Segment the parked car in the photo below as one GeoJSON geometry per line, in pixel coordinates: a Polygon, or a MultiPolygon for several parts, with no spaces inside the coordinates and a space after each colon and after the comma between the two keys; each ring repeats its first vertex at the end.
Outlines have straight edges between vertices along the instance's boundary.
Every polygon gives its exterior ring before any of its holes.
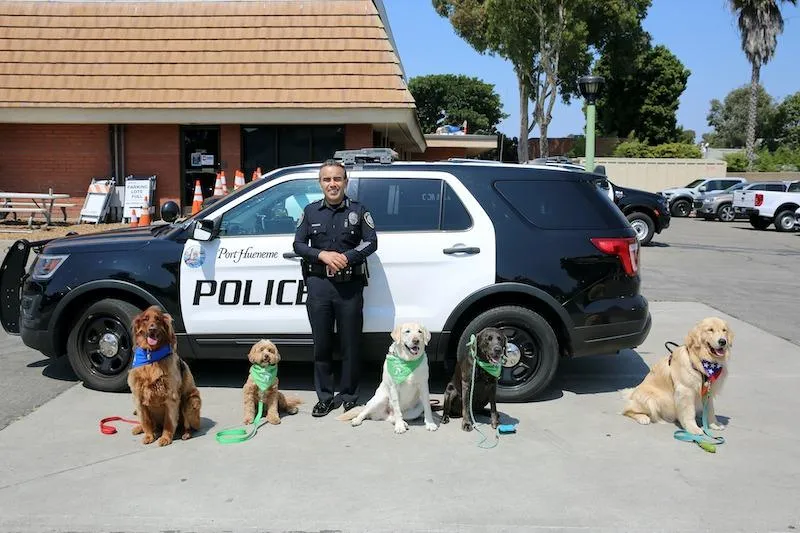
{"type": "MultiPolygon", "coordinates": [[[[364,358],[383,359],[395,324],[410,320],[422,322],[432,333],[426,352],[431,363],[448,363],[465,356],[470,336],[488,326],[501,327],[509,340],[497,391],[499,401],[526,401],[540,395],[553,380],[560,358],[617,353],[641,345],[652,325],[648,302],[640,290],[640,246],[631,224],[595,184],[598,175],[547,166],[475,162],[432,162],[394,163],[397,154],[388,149],[336,152],[349,169],[348,196],[367,205],[377,226],[378,250],[367,259],[369,278],[364,294],[364,358]]],[[[305,206],[323,198],[318,181],[319,163],[277,169],[217,201],[191,217],[166,224],[31,242],[19,239],[10,248],[0,270],[0,323],[9,334],[20,334],[25,345],[52,357],[66,356],[78,377],[91,389],[123,391],[134,350],[129,327],[134,316],[149,305],[159,305],[172,315],[180,357],[245,360],[248,346],[260,338],[271,338],[279,347],[284,360],[313,361],[312,337],[305,306],[306,291],[299,258],[292,250],[296,225],[305,206]],[[26,269],[31,251],[36,257],[26,269]]]]}
{"type": "Polygon", "coordinates": [[[723,191],[719,191],[703,193],[694,202],[693,206],[697,216],[706,220],[713,220],[718,219],[724,222],[732,222],[738,217],[745,217],[743,210],[735,211],[733,205],[734,192],[740,190],[754,190],[786,191],[789,182],[776,181],[772,182],[739,183],[723,191]]]}
{"type": "Polygon", "coordinates": [[[701,194],[716,191],[721,191],[729,188],[739,183],[747,183],[747,179],[736,177],[727,177],[723,178],[703,178],[694,180],[683,187],[676,187],[664,189],[658,193],[666,198],[672,215],[678,217],[687,217],[691,214],[694,200],[698,198],[701,194]]]}
{"type": "Polygon", "coordinates": [[[747,215],[750,223],[755,229],[763,230],[774,224],[777,231],[785,232],[792,231],[795,226],[795,212],[800,206],[800,180],[789,182],[786,191],[735,191],[733,205],[747,215]]]}

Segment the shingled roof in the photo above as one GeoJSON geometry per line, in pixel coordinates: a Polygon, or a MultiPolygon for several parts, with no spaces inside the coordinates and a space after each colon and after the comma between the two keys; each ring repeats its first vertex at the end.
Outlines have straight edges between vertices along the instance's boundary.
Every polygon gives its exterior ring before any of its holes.
{"type": "Polygon", "coordinates": [[[414,101],[406,85],[400,60],[392,41],[381,0],[307,0],[124,2],[55,2],[31,1],[0,1],[0,118],[23,116],[31,120],[51,116],[44,111],[59,109],[61,116],[104,121],[123,110],[151,112],[138,116],[138,121],[185,121],[185,110],[195,110],[193,122],[220,122],[222,116],[231,117],[223,122],[286,121],[288,111],[305,113],[293,118],[316,115],[323,110],[338,111],[328,118],[341,122],[347,109],[356,113],[349,122],[369,122],[381,127],[402,121],[417,145],[425,146],[416,119],[414,101]]]}

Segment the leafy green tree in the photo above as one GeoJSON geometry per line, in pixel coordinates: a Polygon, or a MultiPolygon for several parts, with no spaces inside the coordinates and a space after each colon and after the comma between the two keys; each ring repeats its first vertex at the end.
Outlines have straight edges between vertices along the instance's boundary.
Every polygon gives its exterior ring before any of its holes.
{"type": "Polygon", "coordinates": [[[728,5],[737,18],[741,39],[741,46],[748,60],[751,64],[751,78],[746,138],[746,152],[750,169],[755,163],[755,144],[757,124],[758,92],[761,67],[769,62],[774,55],[777,45],[777,37],[783,32],[784,23],[779,4],[788,3],[796,6],[798,0],[728,0],[728,5]]]}
{"type": "Polygon", "coordinates": [[[488,134],[496,133],[496,126],[509,115],[502,111],[503,107],[500,97],[494,90],[494,85],[485,82],[478,78],[452,74],[438,74],[414,77],[409,82],[409,90],[415,99],[423,132],[432,133],[444,122],[455,125],[462,124],[466,119],[469,132],[483,131],[488,134]]]}
{"type": "MultiPolygon", "coordinates": [[[[709,126],[714,128],[713,136],[705,139],[714,147],[725,148],[737,148],[745,146],[747,141],[746,136],[748,125],[751,87],[745,86],[733,90],[725,98],[723,102],[713,98],[707,119],[709,126]]],[[[756,138],[771,139],[775,113],[775,101],[760,84],[757,89],[757,109],[756,138]]]]}
{"type": "Polygon", "coordinates": [[[627,137],[632,134],[639,140],[654,145],[678,141],[681,132],[678,128],[676,116],[680,98],[686,88],[690,72],[675,55],[662,45],[651,47],[648,36],[644,36],[643,41],[632,47],[633,54],[629,56],[618,55],[601,57],[596,68],[596,73],[603,76],[607,83],[607,89],[598,101],[597,112],[599,129],[603,134],[627,137]]]}
{"type": "Polygon", "coordinates": [[[520,105],[519,161],[528,161],[528,143],[521,140],[527,139],[534,126],[539,125],[541,155],[548,156],[547,130],[552,118],[552,111],[558,94],[565,104],[578,95],[577,78],[589,72],[594,51],[601,52],[615,45],[619,47],[641,31],[641,22],[652,0],[606,0],[599,2],[592,0],[431,0],[438,15],[448,18],[457,33],[479,52],[503,57],[512,63],[518,81],[520,105]],[[533,100],[535,107],[532,121],[529,115],[529,100],[533,100]]]}
{"type": "Polygon", "coordinates": [[[800,91],[783,100],[777,108],[774,121],[775,127],[776,142],[780,145],[795,149],[800,148],[800,91]]]}

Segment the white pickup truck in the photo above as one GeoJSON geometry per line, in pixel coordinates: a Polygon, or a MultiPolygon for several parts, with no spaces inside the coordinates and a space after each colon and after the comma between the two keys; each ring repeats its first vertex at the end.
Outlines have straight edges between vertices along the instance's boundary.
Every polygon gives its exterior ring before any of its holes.
{"type": "Polygon", "coordinates": [[[786,232],[791,231],[795,228],[795,212],[800,206],[800,180],[789,183],[787,192],[773,191],[756,191],[746,190],[734,192],[733,203],[734,211],[748,216],[750,223],[754,228],[763,230],[773,223],[778,231],[786,232]]]}

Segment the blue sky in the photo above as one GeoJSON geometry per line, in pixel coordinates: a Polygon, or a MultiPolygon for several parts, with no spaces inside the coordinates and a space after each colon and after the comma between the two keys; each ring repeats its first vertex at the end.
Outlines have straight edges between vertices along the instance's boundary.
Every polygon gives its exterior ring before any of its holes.
{"type": "MultiPolygon", "coordinates": [[[[697,132],[698,136],[710,130],[706,118],[712,98],[722,99],[732,89],[749,83],[751,70],[740,47],[740,39],[734,17],[726,7],[726,0],[654,0],[644,22],[645,29],[652,35],[653,44],[665,44],[691,72],[686,89],[681,98],[678,114],[678,123],[697,132]]],[[[494,85],[509,116],[498,128],[507,135],[519,136],[519,109],[517,83],[510,63],[502,58],[479,54],[454,33],[448,21],[435,13],[430,0],[384,0],[390,23],[406,74],[409,78],[419,75],[442,73],[455,73],[478,77],[494,85]]],[[[784,33],[779,37],[776,55],[761,71],[761,82],[772,96],[779,100],[800,90],[800,70],[797,59],[800,48],[800,7],[783,7],[785,22],[784,33]]],[[[565,107],[559,100],[556,104],[548,134],[551,138],[583,133],[584,121],[579,101],[565,107]]],[[[537,127],[530,136],[539,136],[537,127]]]]}

